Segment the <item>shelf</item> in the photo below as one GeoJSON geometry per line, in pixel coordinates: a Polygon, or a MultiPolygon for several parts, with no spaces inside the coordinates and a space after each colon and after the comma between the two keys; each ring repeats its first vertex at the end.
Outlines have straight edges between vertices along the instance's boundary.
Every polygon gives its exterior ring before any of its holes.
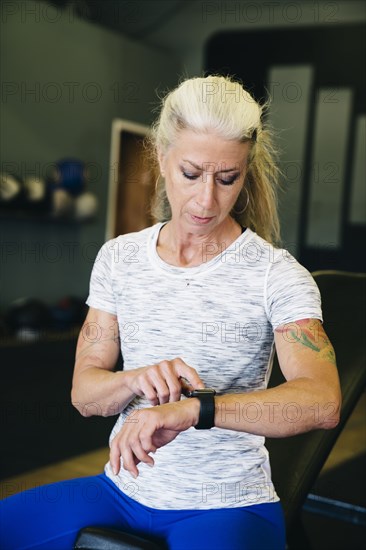
{"type": "Polygon", "coordinates": [[[82,225],[94,222],[96,221],[96,217],[88,218],[84,220],[78,220],[73,217],[61,216],[58,217],[42,210],[37,211],[12,209],[0,209],[0,221],[21,221],[39,223],[48,223],[65,225],[82,225]]]}
{"type": "Polygon", "coordinates": [[[74,325],[73,327],[65,330],[53,330],[45,331],[38,337],[33,338],[35,339],[20,338],[10,335],[3,335],[0,339],[0,348],[20,347],[24,347],[38,345],[47,342],[59,342],[72,340],[76,341],[78,336],[81,329],[81,325],[74,325]]]}

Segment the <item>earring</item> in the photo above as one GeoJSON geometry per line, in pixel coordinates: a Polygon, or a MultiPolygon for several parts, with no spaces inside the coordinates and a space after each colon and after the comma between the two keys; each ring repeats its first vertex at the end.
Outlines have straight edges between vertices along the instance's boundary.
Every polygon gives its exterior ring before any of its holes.
{"type": "Polygon", "coordinates": [[[245,186],[244,189],[247,195],[247,200],[245,206],[242,210],[238,211],[237,211],[233,208],[232,210],[234,214],[239,215],[244,213],[247,208],[249,204],[249,195],[248,191],[245,186]]]}

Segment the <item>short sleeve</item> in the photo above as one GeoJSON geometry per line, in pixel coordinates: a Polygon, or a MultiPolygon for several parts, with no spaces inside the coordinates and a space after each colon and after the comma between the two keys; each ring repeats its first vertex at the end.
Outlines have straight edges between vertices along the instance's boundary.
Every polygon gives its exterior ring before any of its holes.
{"type": "Polygon", "coordinates": [[[91,275],[89,289],[89,294],[86,303],[89,306],[116,315],[116,305],[112,282],[113,282],[113,240],[109,240],[103,245],[99,251],[94,263],[91,275]]]}
{"type": "Polygon", "coordinates": [[[277,250],[277,258],[270,265],[268,269],[267,275],[265,299],[268,319],[274,329],[283,324],[288,323],[307,318],[315,318],[323,321],[321,305],[321,298],[319,290],[312,276],[307,269],[300,264],[291,254],[284,250],[277,250]]]}

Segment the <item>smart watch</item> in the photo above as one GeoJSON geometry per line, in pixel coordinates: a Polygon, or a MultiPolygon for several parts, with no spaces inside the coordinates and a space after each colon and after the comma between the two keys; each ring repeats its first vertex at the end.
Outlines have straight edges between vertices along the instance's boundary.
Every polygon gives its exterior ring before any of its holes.
{"type": "Polygon", "coordinates": [[[216,393],[215,389],[209,388],[205,388],[203,389],[197,389],[190,391],[186,392],[186,397],[197,397],[200,401],[200,410],[198,424],[194,427],[197,429],[209,429],[214,427],[215,409],[215,402],[214,397],[216,393]]]}

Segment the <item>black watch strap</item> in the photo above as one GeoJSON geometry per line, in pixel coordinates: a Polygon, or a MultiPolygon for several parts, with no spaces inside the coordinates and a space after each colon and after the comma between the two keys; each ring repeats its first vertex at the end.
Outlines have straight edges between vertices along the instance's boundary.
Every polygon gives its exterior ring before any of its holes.
{"type": "Polygon", "coordinates": [[[200,407],[199,420],[195,428],[198,429],[209,429],[214,427],[215,409],[215,401],[214,399],[215,391],[209,392],[203,392],[195,391],[191,393],[191,397],[197,397],[200,401],[200,407]]]}

